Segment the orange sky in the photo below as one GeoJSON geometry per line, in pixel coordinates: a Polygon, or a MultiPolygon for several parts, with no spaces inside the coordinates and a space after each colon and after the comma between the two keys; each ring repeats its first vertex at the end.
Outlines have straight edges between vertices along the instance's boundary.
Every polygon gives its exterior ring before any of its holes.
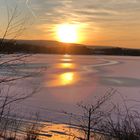
{"type": "MultiPolygon", "coordinates": [[[[140,0],[85,0],[27,0],[7,0],[7,2],[10,7],[14,7],[18,3],[18,8],[23,10],[21,11],[30,18],[31,24],[29,24],[26,31],[20,38],[25,39],[33,39],[52,40],[56,40],[60,41],[62,40],[58,37],[56,27],[64,24],[68,24],[76,26],[76,30],[78,38],[74,43],[81,43],[93,45],[107,45],[124,47],[135,48],[140,48],[140,0]]],[[[3,10],[0,14],[1,18],[6,21],[5,16],[6,12],[4,12],[5,0],[0,0],[0,8],[3,10]]]]}

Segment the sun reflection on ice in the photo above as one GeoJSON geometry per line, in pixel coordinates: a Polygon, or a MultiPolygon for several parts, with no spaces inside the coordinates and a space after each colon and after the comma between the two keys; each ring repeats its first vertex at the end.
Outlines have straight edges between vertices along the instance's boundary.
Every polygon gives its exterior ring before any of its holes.
{"type": "Polygon", "coordinates": [[[62,63],[58,65],[58,67],[63,69],[68,68],[68,69],[72,69],[76,66],[72,63],[62,63]]]}
{"type": "Polygon", "coordinates": [[[72,72],[67,72],[69,73],[64,73],[60,75],[60,82],[62,85],[66,85],[70,84],[74,82],[74,73],[72,72]]]}
{"type": "Polygon", "coordinates": [[[80,79],[79,75],[76,70],[76,66],[75,63],[70,62],[72,61],[71,55],[66,54],[66,55],[63,56],[63,58],[60,58],[61,62],[62,63],[57,64],[54,66],[53,67],[51,70],[51,72],[54,71],[51,75],[47,76],[49,77],[49,80],[44,84],[48,87],[55,87],[68,86],[76,84],[79,80],[80,79]]]}
{"type": "Polygon", "coordinates": [[[76,73],[72,72],[65,72],[67,73],[63,73],[59,75],[56,75],[54,80],[51,81],[47,83],[48,88],[49,87],[53,87],[64,86],[71,85],[77,82],[78,81],[78,77],[76,73]]]}

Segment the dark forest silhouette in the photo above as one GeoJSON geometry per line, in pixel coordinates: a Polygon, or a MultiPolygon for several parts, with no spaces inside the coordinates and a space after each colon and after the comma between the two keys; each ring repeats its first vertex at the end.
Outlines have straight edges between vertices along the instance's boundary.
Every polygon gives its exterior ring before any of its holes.
{"type": "Polygon", "coordinates": [[[1,49],[0,47],[0,53],[5,53],[9,54],[14,53],[30,53],[51,54],[72,54],[87,55],[91,55],[95,54],[100,55],[116,55],[140,56],[140,49],[133,49],[116,47],[98,46],[89,46],[77,44],[68,44],[55,41],[19,41],[13,40],[11,41],[5,40],[1,49]]]}

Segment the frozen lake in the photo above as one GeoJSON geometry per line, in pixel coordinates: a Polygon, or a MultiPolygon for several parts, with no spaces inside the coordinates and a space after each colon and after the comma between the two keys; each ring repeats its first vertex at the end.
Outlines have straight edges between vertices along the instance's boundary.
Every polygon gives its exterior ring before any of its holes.
{"type": "MultiPolygon", "coordinates": [[[[32,77],[25,79],[20,80],[15,84],[9,83],[10,87],[10,91],[20,94],[22,90],[22,92],[26,93],[37,87],[40,88],[38,92],[24,102],[18,103],[18,107],[20,106],[24,111],[29,112],[40,112],[41,116],[45,119],[49,119],[63,122],[65,117],[58,111],[66,111],[76,113],[78,110],[76,104],[80,102],[87,103],[94,103],[96,98],[103,96],[106,92],[112,88],[118,91],[111,99],[118,104],[122,104],[122,96],[127,100],[129,105],[134,105],[134,101],[140,101],[140,57],[116,56],[87,56],[55,55],[34,55],[26,58],[24,64],[21,62],[16,62],[9,64],[8,69],[5,67],[1,67],[0,71],[0,75],[5,77],[9,76],[13,77],[18,76],[28,75],[32,75],[32,77]],[[56,117],[58,114],[62,117],[56,117]]],[[[11,56],[4,56],[3,61],[11,56]]]]}

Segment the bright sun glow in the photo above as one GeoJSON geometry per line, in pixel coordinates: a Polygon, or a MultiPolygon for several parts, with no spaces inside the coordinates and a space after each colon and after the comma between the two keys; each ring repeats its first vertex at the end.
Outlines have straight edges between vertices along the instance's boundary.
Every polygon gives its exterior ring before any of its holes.
{"type": "Polygon", "coordinates": [[[66,43],[76,43],[78,40],[77,29],[76,25],[68,24],[61,24],[63,25],[59,25],[57,28],[57,35],[60,41],[66,43]]]}

